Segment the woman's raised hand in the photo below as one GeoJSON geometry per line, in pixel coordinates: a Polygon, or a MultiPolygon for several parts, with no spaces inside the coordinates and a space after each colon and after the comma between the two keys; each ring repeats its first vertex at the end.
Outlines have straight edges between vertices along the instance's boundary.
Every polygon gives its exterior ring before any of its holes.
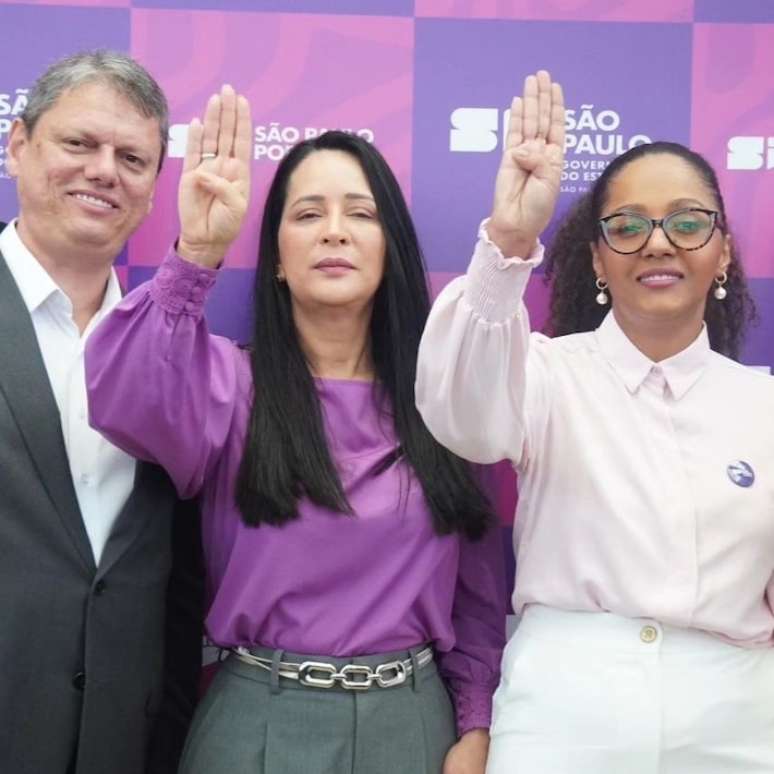
{"type": "Polygon", "coordinates": [[[509,125],[502,159],[495,182],[493,210],[487,229],[489,236],[506,256],[528,257],[539,235],[547,225],[553,213],[559,193],[564,154],[565,114],[562,89],[558,83],[552,82],[548,72],[543,70],[525,78],[523,97],[513,98],[509,125]]]}
{"type": "Polygon", "coordinates": [[[208,100],[203,123],[195,118],[189,126],[186,152],[178,193],[178,202],[181,231],[177,251],[184,258],[212,268],[220,265],[227,250],[239,232],[249,203],[252,138],[252,126],[249,103],[244,96],[236,94],[232,86],[224,85],[219,94],[215,94],[208,100]]]}

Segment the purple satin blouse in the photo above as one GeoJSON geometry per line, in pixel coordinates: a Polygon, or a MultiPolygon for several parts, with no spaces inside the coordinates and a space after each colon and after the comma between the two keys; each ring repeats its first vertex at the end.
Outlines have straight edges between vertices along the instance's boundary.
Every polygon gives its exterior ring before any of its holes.
{"type": "Polygon", "coordinates": [[[431,641],[455,702],[459,732],[489,725],[492,695],[499,679],[499,663],[504,640],[505,590],[500,529],[493,529],[480,542],[435,534],[421,487],[402,457],[383,468],[383,461],[394,456],[397,443],[390,414],[378,407],[371,382],[323,379],[316,380],[329,445],[355,516],[342,515],[302,499],[297,520],[281,526],[245,526],[233,498],[244,443],[252,398],[249,356],[228,340],[209,334],[203,314],[204,301],[218,274],[169,253],[153,280],[132,291],[90,337],[85,355],[91,424],[126,452],[165,467],[182,497],[201,496],[208,604],[206,627],[210,639],[222,647],[256,644],[301,653],[347,656],[393,651],[431,641]]]}

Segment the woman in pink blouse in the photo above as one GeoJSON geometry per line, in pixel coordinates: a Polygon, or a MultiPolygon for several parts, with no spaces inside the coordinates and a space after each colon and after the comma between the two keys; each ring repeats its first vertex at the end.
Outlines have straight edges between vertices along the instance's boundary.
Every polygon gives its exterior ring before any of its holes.
{"type": "Polygon", "coordinates": [[[504,638],[504,588],[499,531],[467,464],[435,443],[415,409],[413,392],[417,347],[430,303],[416,235],[397,181],[379,152],[365,140],[334,131],[295,146],[279,165],[266,200],[260,239],[254,334],[249,351],[208,332],[203,306],[247,208],[252,138],[247,103],[227,87],[208,104],[204,122],[191,124],[179,196],[181,236],[152,281],[132,291],[90,339],[86,362],[92,423],[124,450],[165,467],[182,496],[201,496],[209,607],[206,626],[210,640],[230,652],[194,718],[180,768],[186,774],[441,774],[484,774],[491,708],[504,638]]]}
{"type": "Polygon", "coordinates": [[[514,100],[505,151],[496,181],[492,217],[484,223],[467,275],[449,284],[434,304],[420,348],[417,395],[419,409],[434,436],[457,454],[482,463],[509,458],[519,472],[519,501],[514,533],[517,567],[513,606],[522,619],[505,652],[492,725],[488,774],[759,774],[774,769],[774,379],[734,363],[752,307],[714,172],[703,158],[679,144],[661,143],[636,147],[612,162],[558,232],[551,254],[553,339],[531,332],[522,297],[531,272],[543,255],[538,236],[549,222],[559,191],[563,160],[564,120],[561,90],[544,71],[527,82],[524,100],[514,100]]]}

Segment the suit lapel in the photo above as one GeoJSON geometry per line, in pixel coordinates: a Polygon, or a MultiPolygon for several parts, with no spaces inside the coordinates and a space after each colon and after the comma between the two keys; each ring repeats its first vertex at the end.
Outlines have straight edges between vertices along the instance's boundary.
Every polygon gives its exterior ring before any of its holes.
{"type": "Polygon", "coordinates": [[[61,429],[61,421],[29,313],[2,255],[0,255],[0,365],[0,389],[4,394],[23,437],[33,463],[70,538],[84,565],[93,572],[95,568],[94,559],[75,493],[61,429]]]}
{"type": "Polygon", "coordinates": [[[138,461],[136,465],[135,479],[133,491],[117,517],[103,552],[97,571],[97,577],[102,577],[110,570],[147,527],[148,521],[153,518],[161,518],[165,516],[166,502],[171,501],[172,486],[162,469],[150,463],[138,461]]]}
{"type": "MultiPolygon", "coordinates": [[[[148,489],[152,487],[152,481],[159,476],[160,470],[148,463],[137,460],[135,466],[135,476],[132,490],[126,502],[117,516],[104,547],[97,570],[97,577],[101,578],[107,573],[141,533],[153,510],[153,503],[146,503],[148,489]]],[[[121,296],[127,292],[121,286],[121,296]]]]}

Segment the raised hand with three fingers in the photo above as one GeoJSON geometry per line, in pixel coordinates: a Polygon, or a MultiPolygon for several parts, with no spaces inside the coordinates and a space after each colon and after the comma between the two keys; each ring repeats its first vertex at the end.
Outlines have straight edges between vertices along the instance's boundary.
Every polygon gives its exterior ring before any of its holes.
{"type": "Polygon", "coordinates": [[[532,250],[539,235],[547,225],[553,213],[559,193],[564,154],[565,115],[562,90],[560,84],[552,82],[548,71],[541,70],[525,79],[523,97],[517,97],[512,100],[510,119],[503,156],[495,181],[493,211],[487,227],[488,234],[506,257],[515,256],[526,258],[532,250]]]}
{"type": "Polygon", "coordinates": [[[249,203],[252,138],[252,126],[249,103],[244,96],[236,94],[232,86],[224,85],[219,94],[214,94],[208,101],[203,122],[196,117],[189,126],[186,152],[178,192],[178,204],[181,232],[176,250],[183,258],[213,269],[221,263],[227,250],[239,232],[249,203]]]}

